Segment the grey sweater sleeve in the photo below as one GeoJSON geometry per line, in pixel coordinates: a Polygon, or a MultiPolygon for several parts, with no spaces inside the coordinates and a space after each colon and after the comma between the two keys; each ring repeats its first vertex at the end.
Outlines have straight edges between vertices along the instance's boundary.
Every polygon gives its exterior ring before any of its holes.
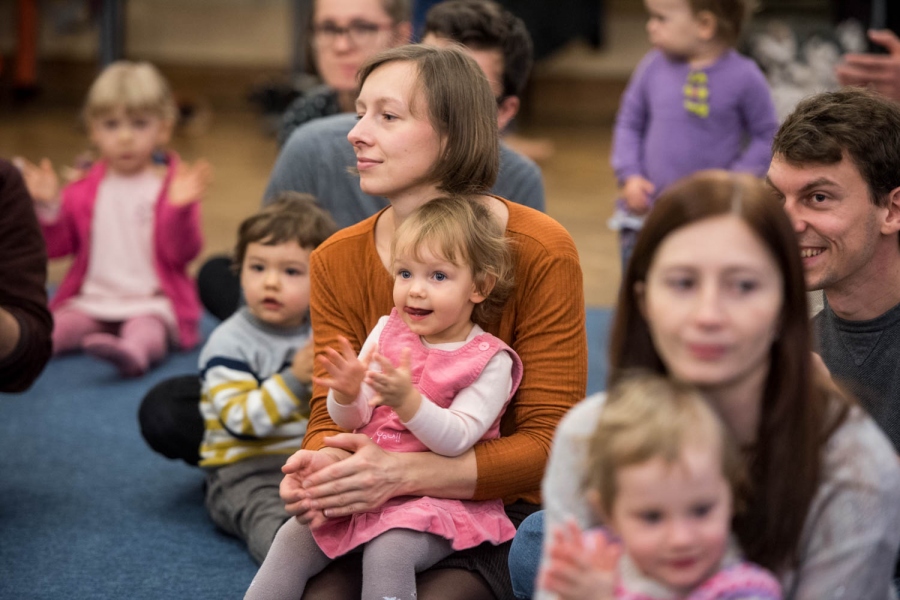
{"type": "Polygon", "coordinates": [[[546,211],[544,186],[540,168],[530,159],[514,151],[501,143],[500,148],[500,171],[496,182],[491,191],[495,194],[511,201],[533,208],[542,212],[546,211]]]}
{"type": "Polygon", "coordinates": [[[855,409],[847,420],[832,436],[825,448],[822,480],[807,517],[799,549],[799,569],[782,577],[784,597],[796,600],[888,600],[897,598],[892,581],[898,546],[900,542],[900,464],[889,441],[872,420],[860,410],[855,409]]]}

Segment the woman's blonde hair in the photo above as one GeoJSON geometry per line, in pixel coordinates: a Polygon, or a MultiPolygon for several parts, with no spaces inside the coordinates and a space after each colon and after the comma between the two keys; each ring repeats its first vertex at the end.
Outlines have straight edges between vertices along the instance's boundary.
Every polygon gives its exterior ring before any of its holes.
{"type": "Polygon", "coordinates": [[[722,474],[729,483],[733,494],[734,506],[739,508],[745,493],[747,478],[740,452],[730,433],[699,391],[687,385],[662,376],[643,372],[633,374],[623,379],[610,391],[594,432],[589,441],[588,463],[584,483],[585,489],[599,492],[600,505],[607,517],[611,515],[618,492],[617,474],[623,468],[640,464],[655,458],[662,458],[669,466],[681,462],[686,445],[699,442],[721,455],[722,474]]]}
{"type": "Polygon", "coordinates": [[[168,83],[155,66],[147,62],[117,61],[106,67],[93,83],[88,93],[83,112],[85,122],[103,116],[120,107],[129,114],[138,113],[150,113],[169,123],[174,123],[177,115],[177,107],[168,83]]]}
{"type": "Polygon", "coordinates": [[[393,237],[391,250],[392,262],[404,253],[420,260],[422,248],[426,248],[457,266],[470,268],[477,291],[485,298],[473,308],[472,320],[481,324],[487,324],[497,319],[510,295],[514,284],[514,263],[509,241],[499,223],[484,204],[474,199],[458,196],[448,196],[432,199],[412,213],[397,229],[393,237]]]}
{"type": "Polygon", "coordinates": [[[444,144],[443,152],[424,179],[435,183],[442,192],[453,195],[486,194],[495,183],[499,170],[499,137],[497,119],[497,105],[486,76],[476,62],[460,47],[439,48],[415,44],[411,44],[379,52],[362,66],[359,73],[360,86],[381,66],[395,62],[411,62],[417,67],[416,85],[409,105],[414,114],[422,109],[414,103],[416,91],[421,90],[425,105],[425,114],[444,144]]]}

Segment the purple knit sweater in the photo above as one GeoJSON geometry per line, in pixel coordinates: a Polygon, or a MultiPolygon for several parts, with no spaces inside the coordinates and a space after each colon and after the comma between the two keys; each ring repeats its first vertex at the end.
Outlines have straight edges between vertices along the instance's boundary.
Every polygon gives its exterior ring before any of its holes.
{"type": "Polygon", "coordinates": [[[693,73],[705,73],[708,93],[708,116],[701,116],[685,107],[686,86],[692,85],[687,79],[692,70],[686,62],[671,59],[658,50],[652,50],[644,57],[634,73],[622,98],[615,124],[612,157],[612,165],[620,185],[629,176],[642,175],[656,185],[656,194],[677,179],[703,169],[720,168],[763,176],[767,171],[771,157],[771,143],[778,126],[776,113],[765,77],[755,63],[734,50],[727,51],[712,65],[693,73]]]}

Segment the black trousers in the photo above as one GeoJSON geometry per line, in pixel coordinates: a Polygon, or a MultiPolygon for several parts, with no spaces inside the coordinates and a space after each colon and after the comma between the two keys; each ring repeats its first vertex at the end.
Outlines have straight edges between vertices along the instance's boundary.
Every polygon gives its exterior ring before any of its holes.
{"type": "Polygon", "coordinates": [[[171,459],[181,459],[191,465],[197,465],[200,459],[199,450],[204,433],[204,423],[199,410],[201,387],[199,376],[195,373],[164,380],[152,388],[144,397],[139,408],[138,417],[141,432],[147,444],[156,452],[171,459]]]}
{"type": "MultiPolygon", "coordinates": [[[[145,395],[139,408],[138,417],[141,433],[151,449],[171,459],[179,459],[196,466],[200,460],[199,449],[204,433],[204,425],[199,409],[201,386],[198,373],[162,380],[145,395]]],[[[226,256],[214,256],[203,265],[198,273],[197,282],[200,298],[206,310],[219,319],[224,321],[238,309],[241,299],[239,275],[231,268],[231,259],[226,256]]]]}

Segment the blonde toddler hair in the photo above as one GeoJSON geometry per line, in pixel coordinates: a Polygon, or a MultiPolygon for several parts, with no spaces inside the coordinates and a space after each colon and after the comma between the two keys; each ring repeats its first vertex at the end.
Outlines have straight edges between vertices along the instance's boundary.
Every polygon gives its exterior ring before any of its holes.
{"type": "Polygon", "coordinates": [[[661,458],[671,466],[681,461],[685,446],[690,443],[703,442],[721,455],[722,473],[731,486],[735,508],[739,508],[746,486],[746,477],[742,457],[730,433],[701,394],[694,388],[659,375],[642,373],[632,375],[622,380],[610,391],[594,432],[589,441],[588,464],[584,485],[585,489],[599,492],[600,506],[607,517],[611,514],[618,493],[617,474],[620,469],[640,464],[655,458],[661,458]]]}
{"type": "Polygon", "coordinates": [[[87,96],[83,112],[83,116],[86,122],[105,116],[117,108],[122,107],[128,114],[147,113],[154,115],[169,123],[174,123],[177,115],[177,107],[168,83],[155,66],[147,62],[117,61],[106,67],[92,84],[87,96]]]}

